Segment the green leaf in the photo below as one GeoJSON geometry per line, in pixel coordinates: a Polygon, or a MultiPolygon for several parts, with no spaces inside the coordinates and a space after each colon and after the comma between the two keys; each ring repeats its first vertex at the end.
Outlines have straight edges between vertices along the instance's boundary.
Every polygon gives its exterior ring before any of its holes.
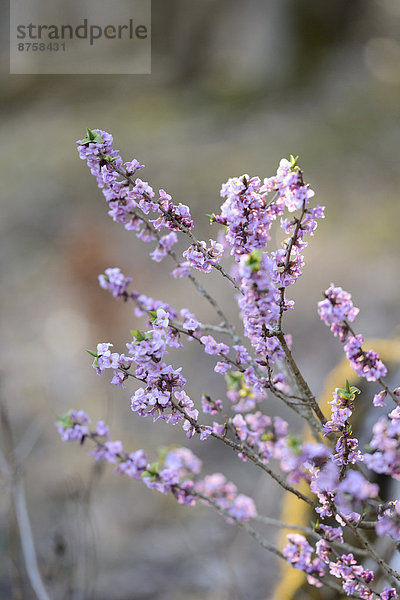
{"type": "Polygon", "coordinates": [[[212,223],[216,222],[216,217],[215,213],[210,214],[206,213],[206,216],[209,217],[210,221],[210,224],[214,224],[212,223]]]}
{"type": "Polygon", "coordinates": [[[159,468],[159,464],[158,462],[154,462],[148,467],[148,471],[153,475],[157,475],[158,473],[159,468]]]}
{"type": "Polygon", "coordinates": [[[150,310],[149,312],[148,310],[148,314],[150,315],[152,321],[156,320],[157,318],[157,312],[155,311],[150,310]]]}
{"type": "Polygon", "coordinates": [[[157,452],[160,464],[161,463],[163,463],[168,452],[171,449],[165,446],[161,446],[157,448],[157,452]]]}
{"type": "Polygon", "coordinates": [[[102,137],[101,136],[97,131],[96,129],[90,130],[92,129],[87,128],[87,137],[83,139],[82,138],[81,145],[85,145],[91,143],[102,143],[103,141],[102,137]]]}
{"type": "Polygon", "coordinates": [[[302,445],[302,440],[300,436],[293,435],[289,435],[287,438],[287,442],[288,446],[292,449],[295,454],[299,454],[301,453],[302,445]]]}
{"type": "Polygon", "coordinates": [[[69,411],[63,415],[57,415],[57,424],[58,426],[62,426],[64,428],[69,428],[73,426],[70,416],[72,412],[72,410],[69,411]]]}
{"type": "Polygon", "coordinates": [[[98,357],[97,353],[93,352],[93,351],[86,349],[86,352],[93,357],[94,357],[94,359],[93,363],[92,363],[94,367],[98,367],[98,357]]]}
{"type": "Polygon", "coordinates": [[[311,521],[311,525],[313,529],[317,532],[320,530],[320,526],[319,517],[316,522],[311,521]]]}
{"type": "Polygon", "coordinates": [[[349,400],[353,400],[355,396],[356,393],[361,393],[361,392],[358,388],[354,386],[350,386],[350,385],[347,379],[346,381],[345,388],[338,388],[338,392],[343,399],[349,400]]]}
{"type": "Polygon", "coordinates": [[[254,272],[258,272],[260,265],[263,252],[261,249],[257,249],[259,250],[254,250],[250,253],[245,261],[245,264],[254,272]]]}
{"type": "Polygon", "coordinates": [[[116,161],[117,159],[117,157],[113,157],[109,155],[105,155],[104,157],[104,161],[105,160],[108,162],[112,163],[116,161]]]}
{"type": "Polygon", "coordinates": [[[132,335],[136,340],[135,344],[139,342],[141,342],[151,338],[153,334],[153,332],[152,331],[146,332],[142,332],[139,330],[130,330],[130,331],[132,335]]]}
{"type": "Polygon", "coordinates": [[[242,373],[239,371],[229,371],[225,374],[225,378],[227,385],[228,389],[235,390],[239,388],[244,378],[242,373]]]}
{"type": "Polygon", "coordinates": [[[145,340],[145,337],[143,333],[139,330],[131,330],[131,333],[134,338],[139,342],[145,340]]]}
{"type": "Polygon", "coordinates": [[[157,477],[159,468],[159,462],[155,462],[148,466],[147,470],[142,473],[140,477],[150,477],[153,481],[157,477]]]}

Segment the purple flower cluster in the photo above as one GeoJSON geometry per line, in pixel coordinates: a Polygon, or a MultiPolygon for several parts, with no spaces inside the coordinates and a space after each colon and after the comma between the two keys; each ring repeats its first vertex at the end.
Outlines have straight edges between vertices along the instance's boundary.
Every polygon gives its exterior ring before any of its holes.
{"type": "Polygon", "coordinates": [[[233,348],[236,352],[236,357],[235,359],[237,364],[244,365],[249,362],[250,362],[251,358],[250,355],[247,350],[243,345],[233,345],[233,348]]]}
{"type": "Polygon", "coordinates": [[[126,278],[118,267],[113,268],[108,268],[105,270],[105,274],[100,274],[98,277],[100,285],[104,289],[110,291],[115,298],[119,298],[125,294],[127,287],[132,280],[131,278],[126,278]]]}
{"type": "Polygon", "coordinates": [[[208,395],[203,395],[201,399],[202,409],[203,413],[205,414],[216,415],[220,413],[222,411],[223,407],[222,401],[218,399],[216,400],[211,399],[208,395]]]}
{"type": "MultiPolygon", "coordinates": [[[[133,340],[127,344],[129,355],[110,352],[111,343],[100,343],[97,347],[97,355],[93,365],[99,374],[108,368],[122,370],[124,377],[128,377],[131,364],[136,362],[135,378],[148,384],[146,388],[140,388],[131,399],[131,408],[143,416],[150,414],[155,418],[167,418],[164,414],[164,409],[172,407],[171,400],[171,394],[183,390],[186,381],[180,374],[181,369],[175,370],[161,361],[162,357],[166,354],[168,345],[174,347],[179,346],[179,342],[168,326],[169,322],[169,314],[162,308],[158,308],[153,319],[151,331],[143,333],[137,330],[133,331],[133,340]]],[[[177,422],[184,418],[179,413],[172,416],[168,414],[168,419],[177,422]]],[[[114,377],[118,374],[115,370],[114,377]]]]}
{"type": "Polygon", "coordinates": [[[202,462],[193,452],[186,448],[182,447],[174,448],[166,453],[164,460],[165,467],[178,470],[180,477],[186,477],[190,475],[196,475],[200,473],[202,468],[202,462]]]}
{"type": "Polygon", "coordinates": [[[300,209],[308,204],[309,199],[314,196],[314,192],[304,183],[301,171],[296,165],[296,158],[291,160],[281,159],[276,176],[264,179],[264,184],[262,191],[268,192],[277,190],[279,197],[279,206],[284,205],[290,213],[300,209]]]}
{"type": "Polygon", "coordinates": [[[348,329],[344,323],[346,321],[353,322],[360,310],[354,306],[351,299],[351,295],[340,287],[335,287],[333,283],[324,293],[325,299],[318,303],[318,313],[322,321],[330,328],[334,335],[339,337],[342,342],[346,341],[348,334],[348,329]]]}
{"type": "Polygon", "coordinates": [[[307,245],[303,234],[312,235],[317,225],[316,219],[324,217],[323,207],[306,208],[310,199],[314,194],[303,181],[301,171],[296,165],[294,159],[290,162],[284,159],[280,163],[276,176],[265,179],[263,187],[259,178],[246,175],[228,180],[222,187],[220,195],[226,199],[221,208],[221,214],[215,217],[216,221],[227,226],[226,240],[236,261],[241,288],[245,294],[239,298],[239,304],[246,334],[258,354],[267,354],[269,361],[284,360],[284,355],[277,339],[272,334],[283,311],[293,308],[294,303],[283,298],[282,290],[295,282],[301,274],[304,264],[303,251],[307,245]],[[281,228],[290,236],[281,249],[269,255],[263,251],[269,241],[272,222],[279,216],[283,215],[285,208],[290,212],[302,209],[301,218],[281,219],[281,228]],[[268,197],[269,192],[276,192],[270,201],[268,197]]]}
{"type": "MultiPolygon", "coordinates": [[[[258,403],[262,401],[266,395],[267,382],[265,378],[257,376],[253,366],[250,366],[243,371],[233,371],[225,372],[225,377],[228,387],[227,396],[231,401],[233,405],[232,407],[235,412],[248,412],[254,409],[258,403]]],[[[216,371],[223,372],[223,370],[219,369],[216,371]]]]}
{"type": "Polygon", "coordinates": [[[200,337],[201,342],[204,346],[204,350],[206,354],[213,355],[219,355],[217,354],[227,355],[229,352],[229,347],[223,343],[219,343],[210,335],[200,337]]]}
{"type": "Polygon", "coordinates": [[[219,264],[222,258],[224,250],[223,245],[211,239],[210,240],[210,246],[208,249],[205,241],[201,241],[196,244],[192,244],[187,250],[183,252],[183,256],[187,259],[187,265],[188,265],[204,273],[209,273],[216,264],[219,264]]]}
{"type": "Polygon", "coordinates": [[[184,262],[179,263],[177,267],[172,270],[171,275],[176,279],[180,278],[189,277],[190,275],[190,265],[188,261],[184,261],[184,262]]]}
{"type": "Polygon", "coordinates": [[[181,309],[180,314],[183,319],[182,327],[193,335],[197,333],[201,330],[202,326],[201,322],[197,320],[194,314],[187,309],[181,309]]]}
{"type": "Polygon", "coordinates": [[[363,350],[362,346],[364,339],[362,335],[358,335],[356,336],[351,336],[344,347],[345,352],[351,367],[360,377],[365,377],[369,381],[376,381],[383,377],[387,374],[387,368],[380,359],[378,354],[372,350],[363,350]]]}
{"type": "Polygon", "coordinates": [[[225,476],[219,472],[205,477],[202,481],[196,483],[196,490],[201,491],[202,494],[213,500],[217,505],[226,511],[235,518],[245,522],[255,517],[257,513],[254,501],[249,497],[243,494],[238,494],[237,487],[231,482],[227,481],[225,476]]]}
{"type": "Polygon", "coordinates": [[[354,464],[358,462],[362,462],[364,458],[361,452],[357,450],[358,446],[358,439],[349,437],[352,430],[346,429],[336,444],[336,453],[333,458],[337,465],[342,466],[346,466],[350,464],[354,464]]]}
{"type": "MultiPolygon", "coordinates": [[[[86,160],[87,164],[90,169],[92,174],[96,177],[98,185],[101,189],[104,185],[104,179],[103,175],[100,171],[106,162],[101,156],[107,156],[110,162],[113,162],[117,168],[122,167],[122,160],[118,152],[113,149],[113,139],[112,135],[99,129],[94,130],[88,130],[88,135],[87,137],[77,141],[79,155],[82,160],[86,160]]],[[[132,163],[129,163],[130,174],[133,174],[135,171],[143,166],[138,164],[134,166],[134,170],[132,172],[132,163]]]]}
{"type": "Polygon", "coordinates": [[[187,448],[174,448],[166,453],[161,462],[163,469],[154,465],[147,465],[147,471],[140,476],[146,485],[163,493],[172,492],[180,503],[193,505],[200,494],[202,499],[206,497],[213,501],[216,505],[227,512],[233,517],[244,522],[256,516],[256,510],[253,500],[244,494],[239,494],[236,486],[231,482],[227,481],[224,475],[217,473],[201,478],[199,474],[203,463],[187,448]]]}
{"type": "Polygon", "coordinates": [[[296,569],[303,571],[307,574],[307,579],[309,583],[317,587],[322,587],[322,583],[316,577],[321,578],[325,577],[326,569],[324,562],[318,557],[313,557],[314,550],[303,535],[299,534],[290,534],[286,537],[289,543],[283,548],[283,554],[287,561],[296,569]]]}
{"type": "Polygon", "coordinates": [[[193,478],[200,472],[202,465],[201,461],[189,450],[184,448],[175,448],[165,454],[164,458],[154,464],[148,465],[147,469],[141,476],[143,481],[148,488],[156,490],[163,494],[172,493],[180,504],[192,506],[196,503],[196,498],[194,492],[194,483],[193,478]]]}
{"type": "Polygon", "coordinates": [[[345,519],[357,522],[360,518],[359,511],[366,505],[369,500],[377,497],[379,490],[378,484],[370,483],[359,471],[349,470],[345,473],[339,468],[337,460],[332,456],[323,466],[314,470],[311,481],[310,486],[311,491],[317,495],[320,505],[315,510],[323,519],[327,516],[332,516],[335,511],[339,522],[345,524],[341,516],[345,519]]]}
{"type": "Polygon", "coordinates": [[[77,441],[82,442],[89,432],[87,425],[90,425],[90,419],[84,411],[80,410],[79,411],[71,410],[65,415],[58,417],[56,425],[63,441],[77,441]]]}
{"type": "Polygon", "coordinates": [[[385,399],[387,395],[387,391],[383,390],[382,391],[374,395],[373,404],[375,407],[386,407],[386,404],[385,399]]]}
{"type": "Polygon", "coordinates": [[[165,235],[160,238],[158,247],[154,251],[150,253],[151,258],[156,262],[161,262],[166,255],[171,251],[173,247],[178,241],[177,234],[173,231],[166,235],[165,235]]]}
{"type": "Polygon", "coordinates": [[[148,462],[148,458],[145,452],[141,449],[140,449],[132,453],[126,453],[123,455],[123,460],[121,460],[115,470],[116,473],[124,474],[133,479],[140,479],[142,475],[145,471],[147,467],[148,462]]]}
{"type": "Polygon", "coordinates": [[[152,323],[152,329],[144,334],[134,332],[134,340],[126,345],[129,353],[136,364],[135,377],[146,384],[146,388],[139,388],[131,398],[131,409],[142,416],[152,415],[155,420],[160,417],[174,423],[183,419],[183,415],[172,405],[174,396],[179,403],[185,402],[185,408],[192,409],[192,403],[183,391],[186,381],[180,373],[181,369],[176,369],[162,361],[163,356],[167,354],[167,346],[176,347],[178,342],[175,335],[171,335],[169,325],[169,315],[163,308],[157,308],[156,317],[152,323]],[[166,411],[171,409],[171,413],[167,415],[166,411]]]}
{"type": "Polygon", "coordinates": [[[397,600],[399,597],[395,588],[393,588],[385,587],[383,591],[380,595],[380,599],[383,600],[397,600]]]}
{"type": "Polygon", "coordinates": [[[270,361],[283,360],[284,355],[278,340],[273,337],[267,337],[266,333],[271,331],[276,325],[280,314],[280,294],[274,283],[274,263],[267,253],[263,253],[256,263],[257,267],[253,267],[248,258],[241,258],[239,265],[239,273],[241,280],[241,287],[245,294],[238,300],[244,327],[245,334],[250,340],[257,354],[263,354],[267,352],[270,361]]]}
{"type": "Polygon", "coordinates": [[[368,585],[374,579],[374,575],[372,571],[357,564],[353,554],[349,553],[348,555],[343,554],[335,561],[329,561],[329,570],[330,574],[342,580],[341,582],[343,590],[345,591],[347,595],[354,594],[358,594],[360,598],[367,600],[372,600],[374,595],[368,585]]]}
{"type": "Polygon", "coordinates": [[[152,221],[156,229],[166,228],[175,231],[182,228],[187,229],[193,229],[193,221],[188,207],[180,203],[178,205],[174,205],[171,200],[172,200],[171,196],[161,189],[159,191],[160,200],[159,198],[158,208],[151,208],[158,212],[162,212],[162,216],[157,219],[152,221]]]}
{"type": "Polygon", "coordinates": [[[334,432],[342,433],[346,430],[347,422],[353,411],[355,394],[344,394],[340,388],[336,388],[333,394],[333,400],[328,403],[332,406],[331,413],[331,420],[326,422],[324,426],[324,431],[325,435],[334,432]]]}
{"type": "Polygon", "coordinates": [[[287,481],[291,483],[297,483],[303,479],[309,483],[311,479],[311,475],[318,468],[325,464],[330,454],[330,450],[325,445],[312,442],[301,444],[299,438],[290,435],[280,444],[279,451],[280,465],[282,470],[288,474],[287,481]]]}
{"type": "Polygon", "coordinates": [[[131,398],[131,410],[144,417],[152,416],[154,421],[160,418],[172,424],[184,421],[183,427],[188,438],[198,433],[202,441],[211,435],[212,427],[197,424],[198,410],[194,408],[194,403],[184,391],[186,380],[180,373],[181,368],[175,369],[161,360],[168,352],[167,347],[177,347],[181,345],[175,329],[169,326],[170,314],[161,307],[156,311],[152,311],[151,330],[143,333],[137,330],[132,331],[133,340],[127,344],[129,356],[110,352],[111,343],[98,343],[94,366],[99,374],[108,368],[114,369],[113,383],[121,386],[130,374],[129,370],[132,364],[137,364],[133,377],[146,384],[146,387],[139,387],[131,398]]]}
{"type": "Polygon", "coordinates": [[[387,372],[386,367],[380,359],[377,353],[371,350],[363,350],[362,346],[364,339],[362,335],[349,335],[350,329],[348,322],[353,322],[360,310],[353,306],[350,294],[342,289],[331,284],[330,288],[325,291],[325,299],[318,304],[318,312],[321,319],[342,342],[347,342],[344,348],[347,357],[350,363],[351,368],[361,377],[365,378],[369,381],[376,381],[385,376],[387,372]]]}
{"type": "Polygon", "coordinates": [[[349,514],[360,511],[355,510],[360,506],[362,507],[367,505],[368,500],[376,498],[379,492],[379,485],[369,482],[359,471],[349,470],[343,480],[342,479],[337,487],[335,500],[338,511],[345,517],[349,514]]]}
{"type": "Polygon", "coordinates": [[[368,467],[377,473],[381,474],[385,474],[397,480],[400,480],[400,408],[396,407],[389,415],[389,418],[382,416],[373,427],[373,437],[369,445],[373,452],[365,454],[365,462],[368,467]]]}
{"type": "Polygon", "coordinates": [[[221,187],[221,197],[227,198],[221,207],[221,215],[215,217],[217,222],[227,225],[226,239],[231,249],[231,253],[236,259],[244,254],[249,254],[256,249],[261,249],[265,247],[270,238],[269,232],[271,227],[271,215],[267,205],[266,196],[261,190],[261,180],[257,177],[250,178],[247,174],[237,178],[231,178],[221,187]]]}
{"type": "MultiPolygon", "coordinates": [[[[135,159],[124,164],[118,152],[113,149],[113,137],[103,130],[88,130],[88,137],[77,141],[80,158],[86,161],[99,186],[102,190],[109,207],[109,214],[114,221],[124,223],[126,229],[137,231],[138,237],[144,241],[153,241],[155,237],[147,224],[143,223],[142,214],[158,213],[158,217],[150,220],[156,230],[164,228],[168,229],[172,232],[181,228],[192,229],[193,223],[188,207],[182,204],[174,205],[169,194],[160,188],[158,198],[150,185],[139,178],[133,179],[134,173],[144,167],[135,159]]],[[[154,260],[158,262],[169,252],[177,241],[176,234],[168,234],[160,239],[158,247],[151,255],[154,260]]]]}
{"type": "Polygon", "coordinates": [[[101,343],[97,344],[97,351],[93,363],[93,367],[99,375],[107,369],[114,369],[112,383],[124,387],[123,383],[127,378],[128,376],[126,372],[129,368],[132,362],[132,359],[124,354],[120,354],[115,352],[111,352],[110,348],[114,345],[108,342],[109,343],[101,343]]]}
{"type": "Polygon", "coordinates": [[[256,449],[259,457],[266,463],[272,458],[280,459],[283,445],[285,444],[288,432],[288,423],[279,417],[272,418],[257,411],[257,412],[245,415],[237,414],[232,420],[232,424],[239,440],[245,443],[249,448],[256,449]]]}
{"type": "MultiPolygon", "coordinates": [[[[305,218],[298,229],[312,235],[316,225],[315,219],[324,216],[322,207],[309,211],[306,207],[314,193],[304,182],[299,168],[292,162],[282,158],[276,176],[264,179],[264,186],[258,177],[250,178],[247,174],[237,178],[231,178],[221,187],[221,196],[226,199],[221,208],[221,214],[214,217],[216,221],[227,226],[226,239],[231,249],[231,253],[238,261],[242,255],[247,255],[256,250],[265,248],[270,238],[271,222],[284,213],[285,208],[290,212],[303,209],[305,218]],[[272,192],[276,192],[274,198],[270,201],[267,195],[272,192]]],[[[290,223],[286,220],[281,223],[286,233],[298,223],[290,223]]]]}
{"type": "Polygon", "coordinates": [[[348,420],[352,413],[354,404],[355,394],[360,392],[359,388],[349,386],[346,380],[346,389],[336,388],[333,394],[333,400],[329,402],[332,406],[331,420],[326,422],[324,426],[324,434],[327,435],[333,432],[341,434],[336,444],[336,453],[333,457],[333,461],[338,465],[343,467],[342,474],[347,465],[362,461],[363,457],[360,451],[357,450],[358,444],[358,440],[351,437],[351,427],[348,420]]]}

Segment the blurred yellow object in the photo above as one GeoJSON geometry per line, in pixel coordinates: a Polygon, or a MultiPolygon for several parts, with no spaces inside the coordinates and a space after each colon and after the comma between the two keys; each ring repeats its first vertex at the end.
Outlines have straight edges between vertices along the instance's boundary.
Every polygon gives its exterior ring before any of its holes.
{"type": "MultiPolygon", "coordinates": [[[[332,398],[332,393],[336,387],[342,386],[347,379],[351,385],[356,385],[361,380],[351,368],[347,359],[343,358],[340,362],[329,374],[326,379],[324,388],[319,400],[319,405],[326,416],[330,413],[330,407],[328,403],[332,398]]],[[[300,600],[301,596],[295,596],[306,580],[305,573],[292,567],[288,563],[283,563],[280,580],[274,591],[272,600],[300,600]]],[[[310,522],[316,519],[310,511],[310,507],[291,493],[286,492],[283,499],[281,518],[283,522],[295,523],[302,526],[310,526],[310,522]]],[[[366,348],[370,348],[379,353],[381,360],[390,368],[391,364],[400,364],[400,339],[387,340],[379,339],[369,339],[362,345],[366,348]]],[[[286,543],[287,530],[281,530],[278,540],[278,547],[283,547],[286,543]]],[[[313,496],[304,481],[297,487],[304,495],[313,496]]],[[[305,437],[306,441],[312,441],[308,428],[305,437]]],[[[312,592],[303,597],[311,598],[312,592]]],[[[317,599],[318,597],[318,588],[315,588],[317,599]]]]}

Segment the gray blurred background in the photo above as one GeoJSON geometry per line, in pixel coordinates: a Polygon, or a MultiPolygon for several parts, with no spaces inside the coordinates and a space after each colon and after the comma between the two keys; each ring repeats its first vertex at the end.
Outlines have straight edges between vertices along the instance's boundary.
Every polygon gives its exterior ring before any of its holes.
{"type": "MultiPolygon", "coordinates": [[[[400,4],[398,0],[304,0],[195,0],[152,0],[152,76],[8,76],[8,6],[2,5],[1,168],[1,395],[8,408],[16,444],[23,443],[25,486],[40,567],[51,599],[155,600],[256,600],[269,597],[278,575],[277,562],[245,535],[202,506],[192,510],[99,466],[95,470],[86,449],[61,443],[53,424],[56,416],[74,406],[110,423],[113,439],[121,439],[128,450],[141,448],[154,453],[158,444],[185,443],[183,431],[161,424],[154,426],[129,411],[129,392],[109,385],[107,376],[97,378],[83,349],[111,340],[121,351],[132,327],[141,326],[130,305],[117,302],[97,285],[97,274],[114,265],[134,279],[133,288],[181,307],[192,307],[200,319],[216,322],[204,301],[195,297],[189,283],[170,279],[171,263],[154,264],[147,255],[151,248],[108,218],[104,199],[74,146],[87,127],[109,130],[126,161],[135,157],[147,165],[142,177],[191,207],[201,240],[217,235],[204,214],[218,211],[220,186],[228,177],[247,173],[264,177],[274,173],[280,157],[298,153],[306,177],[327,213],[306,253],[307,270],[293,292],[298,312],[287,319],[286,329],[294,335],[294,351],[316,394],[322,389],[324,378],[342,355],[340,345],[319,321],[315,305],[331,281],[350,290],[361,311],[356,328],[367,336],[394,337],[399,317],[399,280],[400,4]]],[[[191,447],[203,457],[205,472],[224,471],[246,493],[254,493],[261,514],[278,516],[280,496],[274,485],[215,443],[193,443],[191,447]]],[[[211,359],[192,348],[182,363],[194,398],[205,390],[224,398],[223,379],[211,372],[211,359]]],[[[5,486],[0,497],[0,598],[12,598],[9,547],[15,538],[5,486]]],[[[236,305],[230,288],[212,276],[207,279],[233,319],[236,305]]],[[[264,408],[270,414],[285,414],[272,398],[264,408]]],[[[23,573],[19,547],[13,549],[17,572],[23,573]]],[[[30,586],[23,583],[22,598],[34,598],[30,586]]]]}

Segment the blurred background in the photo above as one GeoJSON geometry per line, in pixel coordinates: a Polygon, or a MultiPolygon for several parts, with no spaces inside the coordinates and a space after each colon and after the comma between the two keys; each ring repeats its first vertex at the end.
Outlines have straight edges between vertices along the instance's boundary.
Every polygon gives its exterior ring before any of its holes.
{"type": "MultiPolygon", "coordinates": [[[[8,410],[15,442],[23,459],[28,508],[43,578],[52,599],[153,600],[256,600],[269,597],[278,577],[277,562],[246,536],[204,507],[184,508],[158,494],[93,463],[85,449],[61,443],[54,425],[56,415],[76,407],[109,422],[113,439],[121,439],[128,450],[142,448],[154,454],[159,444],[186,443],[183,431],[164,425],[152,425],[129,411],[130,389],[115,388],[94,373],[84,348],[94,348],[98,341],[112,341],[121,351],[132,327],[141,327],[130,305],[119,303],[97,285],[97,275],[110,266],[118,266],[133,279],[133,288],[178,307],[192,307],[200,319],[216,323],[205,302],[195,296],[188,282],[171,280],[169,263],[154,264],[147,255],[151,249],[109,219],[101,193],[74,146],[87,127],[109,130],[126,161],[135,157],[147,165],[141,177],[191,207],[200,240],[216,236],[205,214],[218,211],[220,186],[228,177],[248,173],[263,178],[273,174],[281,157],[297,153],[306,177],[327,213],[306,253],[307,269],[293,292],[297,310],[286,321],[286,330],[293,334],[295,355],[316,394],[321,391],[326,376],[343,353],[339,343],[319,321],[315,306],[331,281],[352,292],[355,304],[361,308],[356,328],[366,336],[392,337],[399,333],[399,281],[400,3],[396,0],[334,0],[330,2],[285,0],[152,0],[152,75],[140,76],[8,76],[8,6],[3,2],[1,111],[1,271],[1,397],[8,410]]],[[[244,493],[254,494],[261,514],[279,516],[280,494],[275,485],[218,444],[193,442],[192,449],[203,458],[205,472],[224,471],[244,493]]],[[[8,493],[3,485],[0,500],[0,598],[12,598],[11,581],[22,562],[15,536],[8,493]]],[[[173,359],[181,362],[193,398],[205,390],[224,398],[223,378],[212,373],[212,360],[194,349],[173,359]]],[[[236,303],[230,287],[211,275],[207,280],[234,320],[236,303]]],[[[269,414],[280,414],[298,426],[272,398],[263,409],[269,414]]],[[[35,598],[29,586],[22,584],[22,598],[35,598]]]]}

